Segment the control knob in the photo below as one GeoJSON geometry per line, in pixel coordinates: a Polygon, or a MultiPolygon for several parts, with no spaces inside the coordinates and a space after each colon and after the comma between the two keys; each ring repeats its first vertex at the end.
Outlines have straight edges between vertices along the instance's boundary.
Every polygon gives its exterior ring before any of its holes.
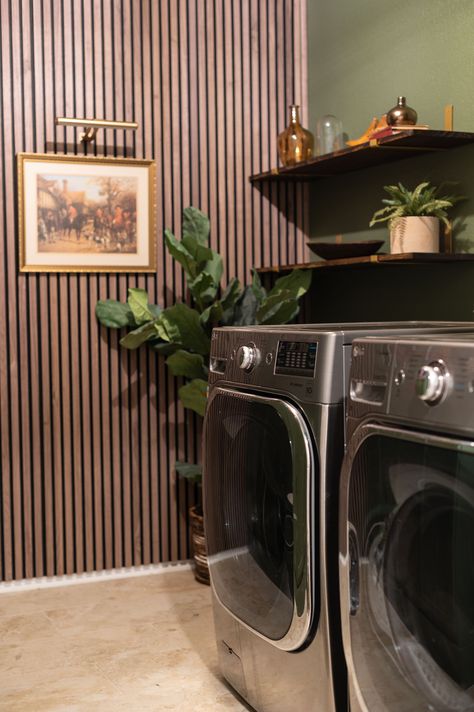
{"type": "Polygon", "coordinates": [[[259,352],[257,348],[253,343],[249,345],[245,345],[240,347],[237,352],[237,361],[239,368],[245,371],[249,372],[257,365],[259,358],[259,352]]]}
{"type": "Polygon", "coordinates": [[[442,361],[436,361],[421,367],[418,372],[415,383],[416,393],[419,398],[428,404],[435,404],[440,401],[447,391],[448,383],[448,374],[445,365],[442,361]]]}

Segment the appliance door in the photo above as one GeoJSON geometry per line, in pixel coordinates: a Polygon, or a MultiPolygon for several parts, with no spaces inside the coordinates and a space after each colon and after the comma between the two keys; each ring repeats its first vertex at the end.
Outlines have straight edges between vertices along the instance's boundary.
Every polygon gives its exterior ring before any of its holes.
{"type": "Polygon", "coordinates": [[[463,711],[474,710],[474,443],[433,435],[367,424],[356,431],[342,470],[341,495],[341,546],[340,557],[341,601],[345,651],[354,695],[351,708],[378,712],[463,711]]]}
{"type": "Polygon", "coordinates": [[[305,420],[298,408],[283,399],[216,387],[211,394],[204,425],[204,495],[206,532],[211,580],[214,592],[221,603],[236,619],[274,645],[285,650],[295,650],[305,642],[314,616],[314,593],[311,586],[313,541],[311,531],[312,510],[311,501],[315,470],[312,442],[305,420]]]}

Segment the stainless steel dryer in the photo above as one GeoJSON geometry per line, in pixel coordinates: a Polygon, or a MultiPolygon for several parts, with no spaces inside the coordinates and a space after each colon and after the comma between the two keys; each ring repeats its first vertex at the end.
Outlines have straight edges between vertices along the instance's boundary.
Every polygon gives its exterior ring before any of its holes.
{"type": "Polygon", "coordinates": [[[351,712],[471,712],[474,708],[474,335],[451,335],[444,337],[365,338],[354,342],[348,409],[349,446],[341,471],[340,556],[341,606],[344,646],[348,669],[351,712]]]}
{"type": "Polygon", "coordinates": [[[258,712],[340,712],[346,709],[347,681],[340,633],[339,590],[337,575],[337,515],[339,471],[344,447],[344,403],[352,339],[372,331],[382,333],[410,331],[417,326],[430,331],[447,326],[406,324],[369,324],[231,328],[214,330],[212,339],[209,400],[204,427],[204,493],[205,519],[220,667],[227,680],[258,712]]]}

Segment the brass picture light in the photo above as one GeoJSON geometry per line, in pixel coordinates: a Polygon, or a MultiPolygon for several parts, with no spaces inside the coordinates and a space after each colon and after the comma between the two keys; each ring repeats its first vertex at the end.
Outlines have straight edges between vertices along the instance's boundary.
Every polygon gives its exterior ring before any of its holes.
{"type": "Polygon", "coordinates": [[[110,129],[125,129],[137,130],[138,126],[137,122],[119,121],[97,119],[79,118],[57,117],[56,120],[56,125],[63,126],[80,126],[84,127],[84,131],[80,135],[81,142],[88,143],[95,140],[97,131],[99,128],[110,129]]]}

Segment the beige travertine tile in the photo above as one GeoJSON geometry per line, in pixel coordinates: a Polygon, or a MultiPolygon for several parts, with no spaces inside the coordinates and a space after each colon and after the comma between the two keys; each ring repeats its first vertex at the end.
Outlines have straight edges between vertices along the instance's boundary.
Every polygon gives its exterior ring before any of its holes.
{"type": "Polygon", "coordinates": [[[2,685],[2,692],[0,700],[0,710],[8,710],[8,712],[24,712],[28,710],[39,712],[62,709],[70,711],[78,709],[87,710],[100,709],[101,700],[116,695],[117,691],[116,687],[102,675],[84,664],[66,666],[55,672],[37,669],[21,675],[8,677],[7,685],[2,685]]]}
{"type": "Polygon", "coordinates": [[[171,565],[165,572],[153,575],[130,577],[121,579],[92,581],[63,587],[58,587],[17,590],[11,593],[1,591],[0,596],[0,618],[5,615],[24,614],[65,607],[84,606],[90,603],[94,604],[99,601],[123,601],[126,590],[134,597],[140,597],[142,590],[177,592],[182,591],[189,591],[189,581],[192,574],[187,570],[181,570],[175,571],[171,565]]]}
{"type": "Polygon", "coordinates": [[[221,679],[217,664],[209,587],[197,583],[189,571],[170,571],[163,574],[0,595],[0,636],[3,644],[0,648],[0,711],[5,712],[89,712],[96,709],[103,712],[161,712],[166,710],[184,712],[235,712],[248,709],[221,679]]]}

